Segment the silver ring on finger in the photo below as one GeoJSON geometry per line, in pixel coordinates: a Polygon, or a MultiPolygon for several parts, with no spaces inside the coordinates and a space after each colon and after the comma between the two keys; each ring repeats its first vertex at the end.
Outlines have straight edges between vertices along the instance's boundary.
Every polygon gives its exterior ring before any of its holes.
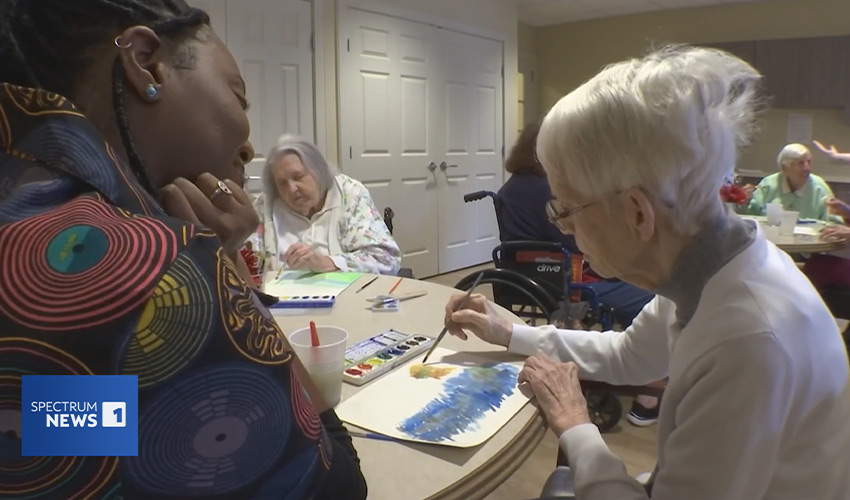
{"type": "Polygon", "coordinates": [[[229,196],[233,194],[231,189],[228,187],[224,181],[219,180],[217,183],[217,187],[215,191],[210,195],[209,199],[212,201],[217,197],[223,194],[229,196]]]}

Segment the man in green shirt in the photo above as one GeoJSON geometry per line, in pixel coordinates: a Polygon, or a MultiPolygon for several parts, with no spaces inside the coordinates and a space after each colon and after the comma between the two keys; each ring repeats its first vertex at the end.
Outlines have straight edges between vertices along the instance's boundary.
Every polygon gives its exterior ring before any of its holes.
{"type": "Polygon", "coordinates": [[[832,197],[833,193],[827,183],[820,177],[811,173],[811,153],[805,145],[795,143],[786,145],[779,154],[777,160],[780,171],[766,177],[755,187],[750,185],[743,187],[749,198],[749,203],[738,211],[743,214],[756,215],[764,215],[767,203],[780,203],[785,210],[799,212],[799,217],[843,223],[841,216],[829,214],[825,201],[832,197]]]}

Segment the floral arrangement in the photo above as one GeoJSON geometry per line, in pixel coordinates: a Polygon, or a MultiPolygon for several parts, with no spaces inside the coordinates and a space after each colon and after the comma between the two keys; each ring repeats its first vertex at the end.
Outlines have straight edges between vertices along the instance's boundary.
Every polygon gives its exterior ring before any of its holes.
{"type": "Polygon", "coordinates": [[[721,187],[719,191],[720,197],[724,203],[734,203],[740,206],[745,204],[747,200],[747,195],[741,187],[732,182],[726,181],[721,187]]]}

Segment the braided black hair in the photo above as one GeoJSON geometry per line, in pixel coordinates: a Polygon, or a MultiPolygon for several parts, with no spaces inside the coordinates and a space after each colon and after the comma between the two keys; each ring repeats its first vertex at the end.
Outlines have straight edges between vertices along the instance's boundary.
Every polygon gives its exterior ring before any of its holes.
{"type": "MultiPolygon", "coordinates": [[[[157,34],[181,42],[197,34],[200,27],[209,24],[209,17],[204,11],[189,7],[184,0],[0,0],[0,81],[22,86],[44,89],[73,99],[76,85],[89,66],[94,49],[101,48],[109,44],[127,28],[138,25],[148,26],[157,34]]],[[[155,195],[155,190],[147,175],[132,138],[123,99],[124,73],[120,61],[116,57],[112,77],[113,105],[118,126],[131,168],[145,189],[155,195]]],[[[176,51],[174,64],[189,69],[194,66],[194,54],[188,47],[176,51]]]]}

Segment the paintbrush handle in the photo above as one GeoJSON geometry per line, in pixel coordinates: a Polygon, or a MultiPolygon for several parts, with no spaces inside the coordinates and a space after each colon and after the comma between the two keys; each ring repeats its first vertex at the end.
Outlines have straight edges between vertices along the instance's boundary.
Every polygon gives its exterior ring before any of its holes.
{"type": "MultiPolygon", "coordinates": [[[[481,272],[471,286],[459,305],[455,310],[456,311],[462,310],[466,305],[471,295],[482,279],[484,273],[481,272]]],[[[428,351],[423,359],[423,364],[427,361],[428,357],[433,353],[439,343],[448,331],[451,321],[448,321],[428,351]]]]}
{"type": "Polygon", "coordinates": [[[418,291],[414,291],[406,293],[393,295],[390,296],[391,298],[396,300],[403,301],[427,295],[428,292],[424,290],[420,290],[418,291]]]}

